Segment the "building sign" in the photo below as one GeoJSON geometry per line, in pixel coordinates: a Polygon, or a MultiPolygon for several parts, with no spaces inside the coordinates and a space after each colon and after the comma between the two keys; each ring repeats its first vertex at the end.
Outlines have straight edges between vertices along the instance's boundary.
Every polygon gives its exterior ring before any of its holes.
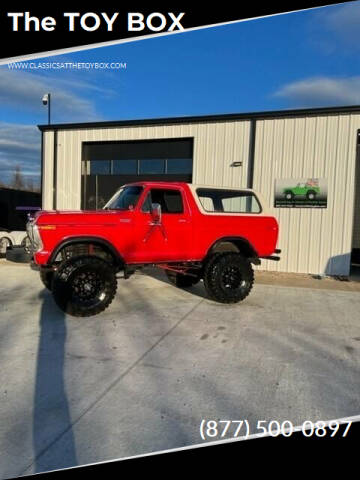
{"type": "Polygon", "coordinates": [[[327,208],[327,183],[325,179],[319,178],[293,178],[291,179],[280,179],[275,181],[275,197],[274,208],[327,208]]]}

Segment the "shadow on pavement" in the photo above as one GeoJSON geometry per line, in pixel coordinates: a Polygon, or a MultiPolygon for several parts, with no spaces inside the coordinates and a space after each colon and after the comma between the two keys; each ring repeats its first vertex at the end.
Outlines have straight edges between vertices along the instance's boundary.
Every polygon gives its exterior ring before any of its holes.
{"type": "Polygon", "coordinates": [[[54,308],[53,301],[49,292],[43,290],[39,295],[42,305],[40,316],[40,336],[38,346],[34,400],[33,427],[33,446],[35,461],[34,471],[37,473],[50,468],[46,463],[46,451],[65,431],[67,436],[67,447],[62,460],[61,468],[77,465],[75,442],[71,424],[71,420],[64,378],[64,364],[66,339],[67,333],[65,316],[63,312],[54,308]]]}
{"type": "MultiPolygon", "coordinates": [[[[144,275],[145,275],[162,282],[168,286],[170,286],[175,289],[178,288],[169,281],[163,269],[155,267],[146,267],[139,272],[144,275]]],[[[205,290],[204,285],[202,281],[190,287],[183,287],[180,289],[193,294],[198,297],[205,299],[209,299],[205,290]]]]}

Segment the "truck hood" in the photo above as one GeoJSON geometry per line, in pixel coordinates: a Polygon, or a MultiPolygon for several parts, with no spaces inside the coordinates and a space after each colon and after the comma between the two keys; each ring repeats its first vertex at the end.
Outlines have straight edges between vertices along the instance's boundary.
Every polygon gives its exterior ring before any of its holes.
{"type": "Polygon", "coordinates": [[[42,225],[103,225],[117,224],[120,218],[128,219],[132,212],[128,210],[124,211],[119,210],[75,211],[66,210],[62,211],[57,210],[47,211],[42,210],[37,213],[35,217],[35,222],[38,226],[42,225]]]}

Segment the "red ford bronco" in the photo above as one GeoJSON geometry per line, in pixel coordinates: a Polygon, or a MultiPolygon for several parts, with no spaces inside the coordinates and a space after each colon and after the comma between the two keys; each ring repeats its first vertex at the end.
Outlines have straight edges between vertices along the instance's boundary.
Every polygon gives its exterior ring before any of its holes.
{"type": "Polygon", "coordinates": [[[165,182],[139,182],[122,186],[102,209],[97,211],[39,211],[26,227],[32,244],[33,264],[39,270],[43,283],[52,293],[56,304],[65,312],[75,316],[89,316],[97,314],[106,309],[113,300],[117,287],[117,273],[122,272],[125,280],[138,269],[150,264],[164,269],[170,282],[179,287],[190,287],[203,279],[208,296],[212,299],[224,303],[234,303],[243,300],[250,292],[254,279],[252,264],[260,264],[260,258],[278,260],[276,246],[278,235],[278,224],[275,218],[268,214],[260,195],[251,190],[165,182]]]}

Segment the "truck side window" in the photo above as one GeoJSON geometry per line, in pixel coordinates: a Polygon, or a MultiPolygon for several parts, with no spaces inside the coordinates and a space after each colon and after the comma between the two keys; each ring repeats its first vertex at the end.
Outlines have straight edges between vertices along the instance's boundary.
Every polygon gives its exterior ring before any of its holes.
{"type": "Polygon", "coordinates": [[[179,214],[184,212],[183,203],[181,193],[179,190],[175,190],[169,189],[170,190],[160,189],[151,189],[146,198],[143,204],[142,211],[145,212],[150,212],[152,202],[153,203],[157,203],[161,205],[161,209],[162,213],[167,214],[179,214]]]}
{"type": "Polygon", "coordinates": [[[151,210],[151,192],[149,192],[146,197],[143,203],[141,210],[142,212],[149,213],[151,210]]]}
{"type": "Polygon", "coordinates": [[[261,207],[256,197],[252,192],[246,191],[236,191],[217,189],[208,189],[200,188],[196,190],[199,199],[204,209],[209,212],[228,213],[261,213],[261,207]]]}

